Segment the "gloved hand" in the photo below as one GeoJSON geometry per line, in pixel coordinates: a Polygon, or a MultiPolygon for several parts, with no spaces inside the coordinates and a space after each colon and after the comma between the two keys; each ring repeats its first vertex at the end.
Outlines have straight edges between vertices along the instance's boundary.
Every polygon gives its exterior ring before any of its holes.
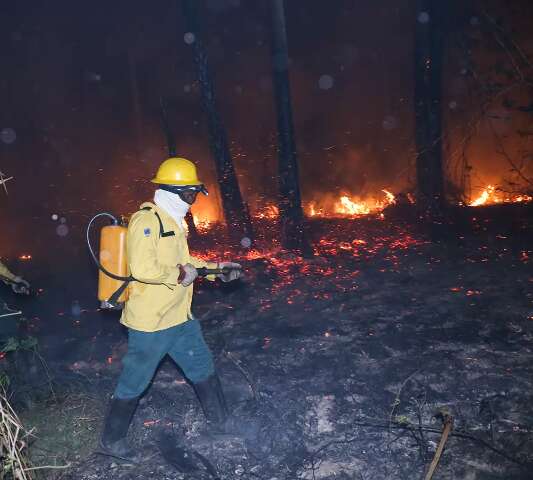
{"type": "Polygon", "coordinates": [[[29,282],[28,282],[21,277],[17,276],[18,277],[15,277],[13,281],[14,283],[11,284],[11,287],[14,293],[28,295],[30,294],[30,286],[29,282]]]}
{"type": "Polygon", "coordinates": [[[218,262],[218,268],[230,268],[229,272],[226,274],[219,274],[216,276],[224,282],[228,282],[239,279],[242,275],[242,268],[240,264],[232,262],[218,262]]]}
{"type": "Polygon", "coordinates": [[[180,265],[180,275],[178,279],[178,283],[185,287],[191,285],[198,276],[198,273],[195,267],[192,264],[188,263],[184,265],[180,265]]]}

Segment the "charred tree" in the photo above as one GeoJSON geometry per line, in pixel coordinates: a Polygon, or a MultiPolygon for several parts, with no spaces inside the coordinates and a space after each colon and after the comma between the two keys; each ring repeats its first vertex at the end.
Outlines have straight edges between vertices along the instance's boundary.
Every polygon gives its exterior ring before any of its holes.
{"type": "Polygon", "coordinates": [[[197,0],[183,0],[184,14],[187,30],[185,41],[191,44],[201,92],[202,104],[208,120],[209,142],[211,151],[214,158],[225,218],[231,243],[237,244],[245,237],[252,239],[252,226],[248,209],[243,201],[229,148],[226,131],[218,112],[215,96],[214,85],[208,61],[207,52],[201,38],[197,0]]]}
{"type": "MultiPolygon", "coordinates": [[[[169,158],[176,157],[177,152],[176,141],[169,121],[168,114],[165,101],[163,97],[160,97],[160,108],[161,118],[163,129],[165,133],[166,140],[168,153],[169,158]]],[[[194,222],[194,219],[190,210],[189,210],[185,216],[185,220],[187,224],[190,235],[194,239],[198,237],[198,231],[194,222]]]]}
{"type": "Polygon", "coordinates": [[[311,249],[305,235],[304,226],[304,217],[301,202],[301,197],[299,184],[298,165],[292,114],[290,84],[288,70],[288,52],[284,6],[284,0],[271,0],[272,28],[272,47],[273,81],[277,115],[278,137],[279,206],[282,245],[287,249],[300,252],[306,255],[311,253],[311,249]]]}
{"type": "Polygon", "coordinates": [[[139,162],[142,154],[142,117],[137,70],[137,63],[134,50],[131,48],[127,50],[128,67],[132,106],[133,125],[135,138],[134,140],[136,157],[139,162]]]}
{"type": "Polygon", "coordinates": [[[444,190],[442,148],[442,79],[444,36],[444,22],[443,17],[446,6],[441,5],[441,0],[417,0],[416,11],[415,42],[415,70],[414,74],[415,132],[417,154],[416,161],[417,183],[417,198],[419,205],[430,213],[440,211],[444,203],[444,190]]]}

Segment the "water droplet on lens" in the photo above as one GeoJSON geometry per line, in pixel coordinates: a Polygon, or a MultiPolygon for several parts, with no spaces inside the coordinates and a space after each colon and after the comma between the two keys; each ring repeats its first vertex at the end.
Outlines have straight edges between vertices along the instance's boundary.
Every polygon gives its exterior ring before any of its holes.
{"type": "Polygon", "coordinates": [[[184,42],[189,45],[193,44],[195,41],[195,37],[194,33],[190,32],[188,32],[184,34],[184,42]]]}
{"type": "Polygon", "coordinates": [[[333,87],[334,80],[332,76],[330,75],[322,75],[319,79],[319,83],[318,81],[319,87],[323,90],[328,90],[333,87]]]}
{"type": "Polygon", "coordinates": [[[14,129],[10,128],[5,128],[0,131],[0,138],[4,144],[9,144],[13,143],[16,139],[16,133],[14,129]]]}
{"type": "Polygon", "coordinates": [[[428,12],[423,12],[420,12],[417,18],[418,22],[424,24],[429,22],[430,18],[430,16],[428,12]]]}
{"type": "Polygon", "coordinates": [[[56,228],[56,232],[58,236],[64,237],[68,235],[69,231],[69,229],[67,225],[65,224],[61,224],[56,228]]]}

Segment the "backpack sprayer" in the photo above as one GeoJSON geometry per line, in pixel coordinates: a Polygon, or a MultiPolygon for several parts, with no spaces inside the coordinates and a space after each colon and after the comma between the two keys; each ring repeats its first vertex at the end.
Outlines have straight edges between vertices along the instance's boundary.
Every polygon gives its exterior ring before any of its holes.
{"type": "Polygon", "coordinates": [[[130,281],[135,280],[128,271],[126,249],[126,240],[127,228],[124,221],[120,221],[113,215],[107,212],[97,213],[89,222],[86,231],[86,239],[88,248],[92,258],[99,269],[98,282],[98,299],[101,303],[102,308],[118,308],[120,303],[126,302],[128,293],[126,288],[130,281]],[[99,258],[97,258],[91,245],[90,240],[90,229],[95,220],[101,217],[107,217],[112,220],[112,224],[102,227],[100,234],[99,254],[99,258]]]}
{"type": "MultiPolygon", "coordinates": [[[[128,298],[127,285],[133,281],[141,281],[134,278],[129,271],[128,267],[126,247],[127,228],[126,223],[123,219],[119,220],[113,215],[107,212],[102,212],[97,214],[89,221],[86,232],[87,245],[92,258],[99,270],[98,283],[98,299],[101,303],[101,308],[108,309],[119,309],[128,298]],[[108,217],[113,224],[102,227],[100,234],[99,257],[97,258],[90,241],[90,230],[94,221],[101,217],[108,217]]],[[[203,267],[197,268],[198,276],[203,277],[210,275],[224,275],[230,273],[232,269],[227,267],[221,268],[212,268],[203,267]]],[[[182,267],[177,282],[180,283],[183,279],[185,273],[182,267]]],[[[160,222],[160,237],[163,232],[163,226],[158,214],[154,212],[160,222]]]]}

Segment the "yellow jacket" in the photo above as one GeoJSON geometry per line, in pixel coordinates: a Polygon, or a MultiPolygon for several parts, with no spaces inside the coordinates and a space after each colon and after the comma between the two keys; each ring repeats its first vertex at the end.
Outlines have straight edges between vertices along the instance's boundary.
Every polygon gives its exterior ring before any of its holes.
{"type": "Polygon", "coordinates": [[[177,265],[192,264],[196,267],[216,268],[216,264],[190,256],[184,226],[178,224],[162,209],[152,203],[146,202],[141,205],[141,209],[132,216],[128,227],[127,238],[127,257],[130,274],[137,280],[130,283],[128,287],[128,297],[122,313],[121,323],[132,329],[148,332],[163,330],[185,322],[191,315],[191,307],[193,292],[193,285],[185,287],[177,283],[179,272],[177,265]],[[162,223],[164,232],[175,233],[160,237],[160,224],[154,212],[158,213],[162,223]],[[149,206],[152,210],[141,210],[149,206]]]}
{"type": "Polygon", "coordinates": [[[0,277],[3,277],[9,280],[13,281],[17,278],[0,260],[0,277]]]}

